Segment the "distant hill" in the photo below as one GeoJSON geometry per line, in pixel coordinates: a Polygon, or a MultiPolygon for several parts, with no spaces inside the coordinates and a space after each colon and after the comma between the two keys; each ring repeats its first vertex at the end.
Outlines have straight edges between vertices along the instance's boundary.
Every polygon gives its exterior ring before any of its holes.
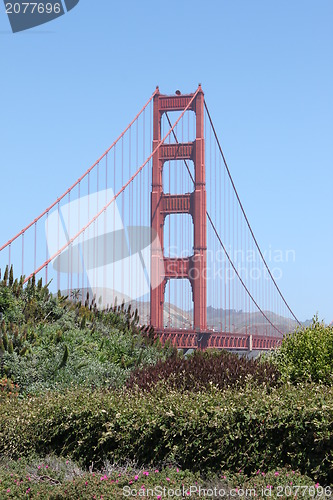
{"type": "MultiPolygon", "coordinates": [[[[269,322],[264,318],[260,312],[253,313],[249,313],[241,311],[229,310],[220,309],[209,306],[207,309],[207,322],[209,329],[220,331],[228,331],[238,333],[246,333],[249,323],[252,329],[259,335],[267,334],[266,333],[269,322]]],[[[171,303],[166,303],[164,310],[164,326],[172,328],[191,328],[192,324],[192,311],[184,311],[171,303]]],[[[264,311],[267,317],[283,334],[294,330],[297,325],[295,320],[281,316],[269,311],[264,311]]],[[[149,303],[133,304],[133,307],[137,307],[142,324],[149,322],[149,303]]],[[[311,324],[311,321],[305,322],[311,324]]]]}
{"type": "MultiPolygon", "coordinates": [[[[209,329],[217,331],[228,331],[232,333],[246,333],[249,324],[251,327],[251,332],[255,331],[259,335],[267,334],[267,328],[271,325],[263,316],[260,312],[248,313],[248,312],[216,308],[209,306],[207,309],[207,324],[209,329]]],[[[171,303],[165,303],[164,312],[164,326],[170,328],[177,328],[190,329],[192,325],[193,310],[185,311],[171,303]]],[[[264,311],[268,319],[284,334],[295,330],[297,324],[295,320],[278,315],[270,311],[264,311]]],[[[149,302],[139,302],[129,301],[125,303],[126,307],[131,304],[133,309],[137,308],[139,315],[141,324],[148,324],[150,319],[150,307],[149,302]]],[[[312,320],[306,320],[301,326],[311,326],[312,320]]],[[[87,290],[85,289],[80,292],[80,298],[86,297],[87,290]]],[[[90,289],[90,298],[92,298],[92,293],[90,289]]],[[[122,303],[118,299],[118,304],[122,303]]]]}

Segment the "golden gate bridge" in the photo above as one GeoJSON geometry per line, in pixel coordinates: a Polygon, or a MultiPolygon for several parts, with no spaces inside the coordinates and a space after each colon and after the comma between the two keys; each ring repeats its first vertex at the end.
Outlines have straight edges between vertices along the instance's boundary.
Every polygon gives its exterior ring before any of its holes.
{"type": "Polygon", "coordinates": [[[284,297],[256,239],[232,178],[200,84],[194,93],[167,95],[161,94],[158,87],[137,115],[103,155],[71,186],[36,218],[0,248],[0,268],[12,267],[28,280],[34,276],[49,284],[51,290],[83,297],[89,291],[102,309],[118,300],[138,309],[141,319],[152,325],[163,343],[169,341],[180,349],[197,348],[269,349],[278,346],[284,334],[294,329],[299,322],[284,297]],[[207,310],[216,312],[213,320],[207,315],[207,310]]]}

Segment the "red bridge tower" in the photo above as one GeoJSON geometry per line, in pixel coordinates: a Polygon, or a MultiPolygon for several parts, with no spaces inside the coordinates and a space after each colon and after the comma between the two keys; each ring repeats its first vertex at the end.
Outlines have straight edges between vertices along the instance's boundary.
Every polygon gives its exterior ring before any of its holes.
{"type": "MultiPolygon", "coordinates": [[[[188,279],[191,284],[194,307],[194,329],[198,332],[207,330],[206,255],[207,246],[206,237],[206,201],[205,168],[204,123],[204,95],[200,85],[195,98],[188,109],[196,113],[196,138],[194,142],[169,144],[163,144],[156,152],[153,157],[151,207],[151,222],[152,232],[158,235],[160,243],[159,249],[152,247],[151,268],[152,283],[161,282],[157,287],[151,289],[150,314],[151,325],[157,330],[164,329],[163,314],[166,284],[169,279],[188,279]],[[164,240],[163,236],[165,219],[167,215],[185,213],[191,214],[194,228],[194,241],[193,256],[186,258],[168,258],[164,256],[164,240]],[[178,159],[193,160],[195,175],[193,192],[179,195],[163,193],[162,177],[163,166],[166,161],[173,161],[178,159]]],[[[163,113],[170,111],[184,111],[195,94],[166,96],[157,92],[154,97],[153,132],[153,151],[161,141],[161,120],[163,113]]]]}

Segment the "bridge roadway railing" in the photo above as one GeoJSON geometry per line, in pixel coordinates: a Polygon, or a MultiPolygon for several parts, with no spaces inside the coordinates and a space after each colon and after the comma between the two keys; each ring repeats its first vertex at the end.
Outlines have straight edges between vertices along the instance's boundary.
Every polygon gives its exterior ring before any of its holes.
{"type": "Polygon", "coordinates": [[[196,332],[195,330],[177,329],[165,328],[164,330],[155,330],[163,345],[168,341],[173,345],[179,349],[203,349],[207,348],[226,349],[231,349],[247,351],[258,350],[269,350],[277,347],[281,344],[282,338],[272,337],[253,334],[241,334],[226,332],[218,332],[211,330],[196,332]]]}

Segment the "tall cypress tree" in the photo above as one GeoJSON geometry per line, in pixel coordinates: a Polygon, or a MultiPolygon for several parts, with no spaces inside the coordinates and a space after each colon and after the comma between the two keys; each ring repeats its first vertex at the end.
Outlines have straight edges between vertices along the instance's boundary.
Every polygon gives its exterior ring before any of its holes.
{"type": "Polygon", "coordinates": [[[8,274],[8,266],[7,264],[5,271],[3,280],[3,284],[6,286],[7,286],[8,274]]]}
{"type": "Polygon", "coordinates": [[[9,279],[9,287],[12,287],[14,280],[13,270],[13,266],[12,264],[10,268],[9,279]]]}

